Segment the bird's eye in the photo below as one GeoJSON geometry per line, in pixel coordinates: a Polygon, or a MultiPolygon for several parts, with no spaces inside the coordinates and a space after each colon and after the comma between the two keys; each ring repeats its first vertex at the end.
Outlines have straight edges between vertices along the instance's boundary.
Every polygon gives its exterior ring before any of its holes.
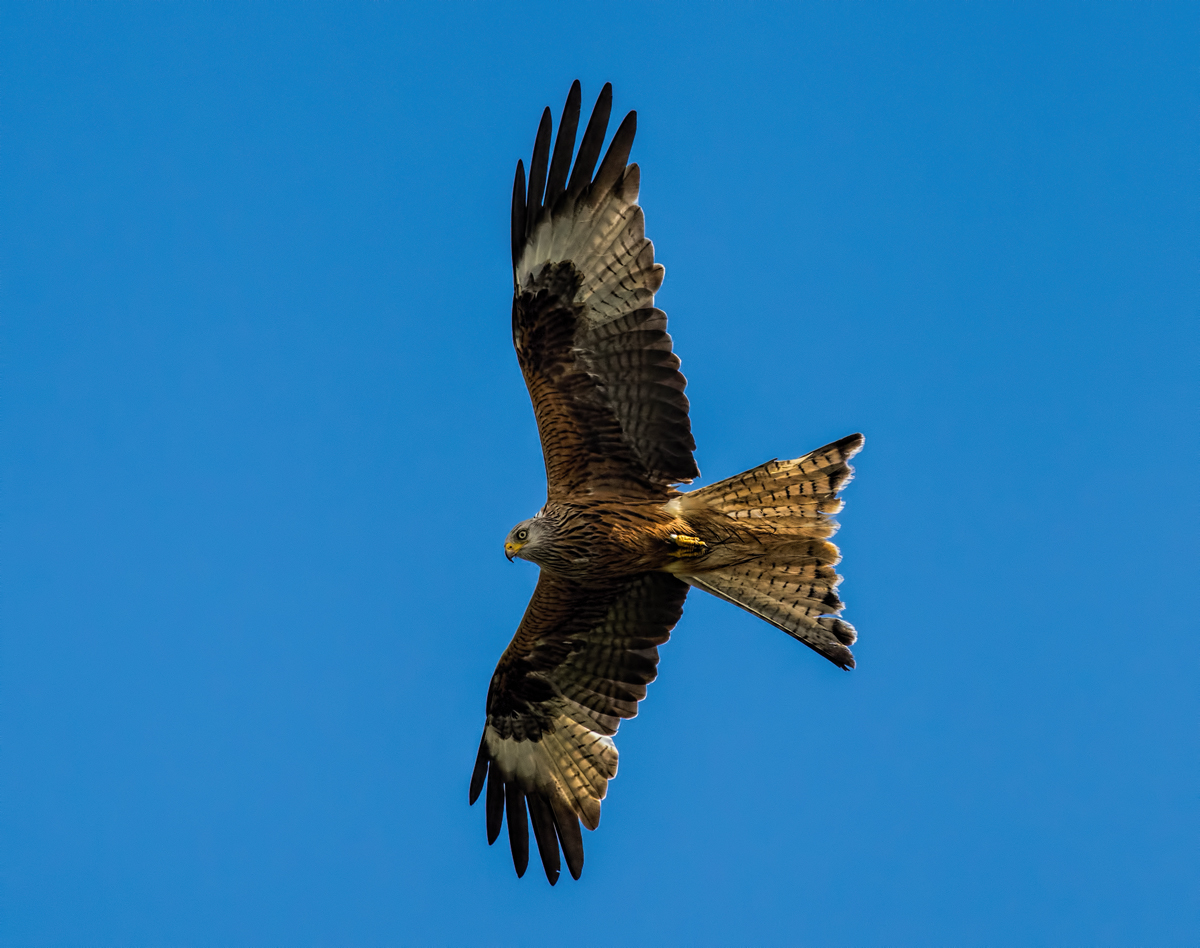
{"type": "Polygon", "coordinates": [[[518,530],[517,537],[518,540],[523,541],[527,539],[528,533],[526,529],[518,530]]]}

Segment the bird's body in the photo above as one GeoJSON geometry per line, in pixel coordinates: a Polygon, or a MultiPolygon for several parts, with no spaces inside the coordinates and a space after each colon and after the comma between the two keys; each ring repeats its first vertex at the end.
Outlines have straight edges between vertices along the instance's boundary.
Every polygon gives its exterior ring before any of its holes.
{"type": "Polygon", "coordinates": [[[603,579],[664,568],[670,562],[668,535],[688,531],[686,522],[669,512],[662,503],[643,499],[624,500],[619,497],[594,497],[566,503],[548,504],[533,520],[545,529],[546,540],[540,544],[523,545],[511,555],[532,561],[556,574],[584,584],[595,578],[603,579]]]}
{"type": "Polygon", "coordinates": [[[507,556],[530,560],[542,568],[537,589],[489,684],[485,729],[471,782],[471,803],[486,788],[488,842],[494,842],[507,815],[510,846],[519,876],[528,862],[528,815],[550,883],[559,876],[559,845],[576,879],[584,861],[579,822],[595,830],[608,781],[616,774],[617,754],[612,738],[622,718],[632,717],[656,674],[658,651],[679,618],[690,587],[701,588],[778,626],[844,669],[853,666],[854,629],[840,618],[834,514],[842,507],[838,492],[853,475],[848,461],[862,446],[862,435],[851,435],[795,460],[774,461],[698,490],[682,492],[675,487],[698,476],[682,376],[662,312],[652,305],[664,274],[644,233],[637,165],[626,165],[635,127],[634,112],[624,119],[594,177],[611,105],[611,88],[605,85],[571,166],[580,108],[579,83],[573,84],[552,156],[550,110],[542,115],[527,186],[522,163],[518,163],[511,221],[514,272],[513,341],[537,419],[547,469],[547,502],[535,516],[515,526],[504,543],[507,556]]]}

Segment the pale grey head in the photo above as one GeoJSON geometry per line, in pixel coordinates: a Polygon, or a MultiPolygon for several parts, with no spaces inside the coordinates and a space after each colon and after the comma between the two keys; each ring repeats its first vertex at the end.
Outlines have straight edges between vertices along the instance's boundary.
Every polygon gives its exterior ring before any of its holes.
{"type": "Polygon", "coordinates": [[[541,513],[516,525],[507,536],[504,546],[505,554],[510,561],[517,557],[539,563],[538,551],[544,551],[552,537],[553,528],[549,520],[541,513]]]}

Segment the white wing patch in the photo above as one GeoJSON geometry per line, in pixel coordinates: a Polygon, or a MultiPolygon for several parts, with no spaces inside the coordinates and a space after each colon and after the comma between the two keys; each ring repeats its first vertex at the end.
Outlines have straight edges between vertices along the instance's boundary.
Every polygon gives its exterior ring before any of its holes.
{"type": "Polygon", "coordinates": [[[560,712],[538,741],[502,738],[490,724],[485,728],[485,738],[489,753],[506,780],[516,780],[525,786],[534,787],[548,796],[565,798],[573,803],[585,826],[594,830],[599,824],[600,804],[607,792],[607,783],[617,774],[618,752],[611,737],[592,731],[560,712]]]}
{"type": "Polygon", "coordinates": [[[622,179],[593,207],[582,198],[573,209],[567,209],[540,223],[522,253],[516,268],[518,292],[529,286],[547,263],[570,261],[583,277],[575,302],[585,306],[589,324],[594,327],[634,311],[652,306],[655,293],[661,286],[665,272],[663,265],[654,263],[653,243],[645,238],[643,213],[637,202],[640,180],[638,165],[629,165],[622,179]]]}

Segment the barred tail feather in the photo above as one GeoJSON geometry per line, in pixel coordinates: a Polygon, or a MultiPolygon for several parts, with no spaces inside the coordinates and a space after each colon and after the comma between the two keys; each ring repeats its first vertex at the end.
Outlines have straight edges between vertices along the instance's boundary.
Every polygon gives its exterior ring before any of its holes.
{"type": "Polygon", "coordinates": [[[854,434],[794,460],[772,461],[739,475],[681,496],[679,505],[684,516],[736,528],[736,534],[750,538],[733,542],[733,548],[708,568],[698,562],[695,572],[678,572],[680,579],[749,611],[791,635],[842,668],[855,667],[850,647],[856,640],[855,628],[838,617],[844,606],[835,589],[841,580],[834,569],[841,556],[836,546],[828,540],[839,528],[830,515],[842,509],[842,499],[836,495],[854,476],[849,461],[863,446],[862,434],[854,434]]]}
{"type": "MultiPolygon", "coordinates": [[[[791,635],[841,668],[853,668],[855,663],[849,647],[856,641],[856,632],[850,624],[832,614],[844,608],[834,589],[841,577],[816,575],[811,581],[804,574],[814,572],[812,564],[773,561],[763,558],[738,566],[728,567],[681,577],[690,584],[728,601],[760,617],[791,635]]],[[[835,551],[833,544],[823,544],[835,551]]]]}
{"type": "Polygon", "coordinates": [[[843,502],[836,494],[852,480],[853,470],[848,461],[863,448],[864,440],[862,434],[853,434],[793,460],[773,460],[743,473],[689,493],[685,495],[685,506],[702,505],[736,521],[769,521],[769,532],[813,536],[830,536],[837,526],[827,517],[842,510],[843,502]],[[819,522],[833,524],[827,533],[812,533],[819,522]]]}

